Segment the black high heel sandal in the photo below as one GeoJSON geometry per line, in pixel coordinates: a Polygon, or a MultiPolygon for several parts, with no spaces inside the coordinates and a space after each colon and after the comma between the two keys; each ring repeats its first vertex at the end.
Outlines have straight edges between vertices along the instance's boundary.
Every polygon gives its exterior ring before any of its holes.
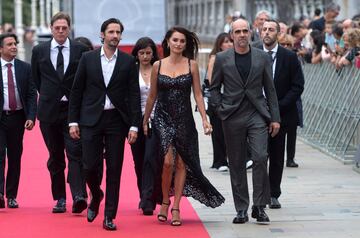
{"type": "MultiPolygon", "coordinates": [[[[181,220],[173,220],[172,218],[171,225],[172,226],[181,226],[182,224],[181,220]]],[[[172,215],[174,210],[175,211],[179,213],[180,215],[180,210],[177,208],[172,208],[171,211],[172,215]]]]}
{"type": "Polygon", "coordinates": [[[167,207],[166,211],[166,215],[162,214],[159,213],[157,216],[158,221],[162,222],[166,222],[167,221],[167,217],[168,209],[171,203],[170,199],[169,202],[162,202],[162,205],[166,205],[167,207]]]}

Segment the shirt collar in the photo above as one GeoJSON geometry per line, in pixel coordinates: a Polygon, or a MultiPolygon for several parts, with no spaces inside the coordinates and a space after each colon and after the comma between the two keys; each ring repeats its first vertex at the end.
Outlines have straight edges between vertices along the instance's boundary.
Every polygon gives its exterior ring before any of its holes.
{"type": "MultiPolygon", "coordinates": [[[[104,51],[104,47],[102,45],[100,54],[101,58],[103,55],[107,60],[107,58],[104,51]]],[[[109,60],[116,59],[118,54],[118,50],[116,50],[113,55],[109,60]]]]}
{"type": "MultiPolygon", "coordinates": [[[[273,49],[271,50],[273,53],[277,53],[279,44],[277,43],[273,49]]],[[[269,50],[265,48],[265,45],[263,45],[263,48],[265,52],[269,52],[269,50]]]]}
{"type": "MultiPolygon", "coordinates": [[[[51,41],[51,49],[55,49],[59,46],[61,45],[53,38],[51,41]]],[[[62,46],[64,46],[64,48],[69,48],[70,46],[70,42],[68,38],[66,40],[62,46]]]]}
{"type": "Polygon", "coordinates": [[[15,60],[14,59],[10,61],[9,62],[5,60],[2,58],[1,59],[1,67],[7,66],[5,65],[9,63],[11,63],[14,67],[14,62],[15,60]]]}

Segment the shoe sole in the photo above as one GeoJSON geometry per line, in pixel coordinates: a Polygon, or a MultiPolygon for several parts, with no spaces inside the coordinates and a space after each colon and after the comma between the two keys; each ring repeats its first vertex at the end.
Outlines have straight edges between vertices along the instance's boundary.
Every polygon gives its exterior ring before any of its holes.
{"type": "Polygon", "coordinates": [[[66,208],[65,210],[52,210],[52,213],[65,213],[66,212],[66,208]]]}
{"type": "Polygon", "coordinates": [[[233,224],[243,224],[249,221],[249,218],[248,217],[243,220],[238,222],[234,222],[233,220],[233,224]]]}

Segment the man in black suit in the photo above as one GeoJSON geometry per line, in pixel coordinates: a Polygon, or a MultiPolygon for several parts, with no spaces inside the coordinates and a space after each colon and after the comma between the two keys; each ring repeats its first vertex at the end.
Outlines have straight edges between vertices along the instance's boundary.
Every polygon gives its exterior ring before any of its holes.
{"type": "Polygon", "coordinates": [[[249,149],[253,162],[253,200],[252,217],[256,218],[257,222],[269,222],[269,219],[263,208],[270,202],[269,182],[267,172],[267,142],[269,133],[275,137],[280,127],[280,118],[276,94],[271,74],[270,60],[264,52],[249,45],[250,37],[250,29],[249,24],[244,18],[232,22],[231,35],[234,42],[234,49],[221,52],[216,55],[210,89],[211,95],[210,99],[218,116],[222,121],[226,146],[228,155],[232,189],[235,206],[237,214],[232,223],[244,223],[248,221],[247,211],[249,206],[249,195],[247,182],[246,163],[249,149]],[[263,88],[267,99],[263,94],[263,88]],[[223,86],[223,93],[220,91],[223,86]]]}
{"type": "Polygon", "coordinates": [[[58,201],[51,212],[56,213],[62,213],[66,211],[65,171],[66,166],[64,150],[68,159],[68,174],[67,181],[69,182],[73,200],[72,213],[80,213],[87,208],[86,196],[86,186],[82,171],[81,154],[81,142],[71,138],[68,132],[67,113],[68,115],[68,101],[71,89],[80,58],[87,48],[82,44],[69,39],[68,37],[70,30],[70,18],[67,14],[60,12],[53,16],[51,22],[51,29],[53,38],[49,41],[34,47],[32,57],[32,75],[39,93],[38,112],[38,118],[40,121],[40,128],[46,145],[49,152],[49,159],[47,165],[50,172],[51,180],[51,186],[53,199],[58,201]]]}
{"type": "MultiPolygon", "coordinates": [[[[295,130],[299,122],[299,119],[296,102],[299,100],[304,88],[304,78],[301,66],[296,54],[293,52],[284,48],[278,44],[277,38],[280,32],[280,27],[278,22],[274,20],[267,20],[264,24],[262,30],[262,42],[264,43],[257,46],[268,53],[272,61],[272,70],[276,92],[278,97],[281,121],[281,127],[279,133],[274,137],[270,138],[269,143],[269,174],[271,198],[270,208],[281,208],[281,205],[278,200],[281,193],[280,187],[284,164],[285,139],[288,132],[295,130]]],[[[290,165],[290,163],[295,166],[295,162],[288,158],[287,164],[290,165]]]]}
{"type": "Polygon", "coordinates": [[[5,189],[5,162],[6,154],[8,159],[8,166],[6,180],[6,190],[7,204],[9,208],[18,208],[18,204],[16,200],[18,189],[20,175],[21,159],[23,148],[23,141],[24,129],[32,130],[35,122],[36,110],[37,93],[31,77],[31,68],[29,64],[15,58],[17,54],[17,45],[18,41],[16,35],[11,33],[0,34],[0,43],[1,65],[2,72],[0,75],[0,104],[2,111],[0,115],[0,209],[5,207],[4,193],[5,189]]]}
{"type": "Polygon", "coordinates": [[[138,79],[138,75],[134,58],[122,52],[117,49],[124,27],[118,19],[110,18],[101,25],[101,35],[103,46],[96,50],[84,54],[79,64],[70,97],[69,112],[69,118],[70,134],[73,139],[82,139],[83,157],[83,162],[86,180],[92,194],[92,199],[89,205],[87,217],[88,222],[92,222],[98,214],[100,203],[104,196],[100,186],[97,166],[103,159],[102,153],[105,145],[106,175],[106,187],[105,216],[102,227],[107,230],[116,230],[116,226],[113,222],[116,216],[118,206],[121,172],[122,168],[125,138],[127,137],[130,144],[134,143],[137,137],[137,131],[141,120],[140,93],[138,79]]]}

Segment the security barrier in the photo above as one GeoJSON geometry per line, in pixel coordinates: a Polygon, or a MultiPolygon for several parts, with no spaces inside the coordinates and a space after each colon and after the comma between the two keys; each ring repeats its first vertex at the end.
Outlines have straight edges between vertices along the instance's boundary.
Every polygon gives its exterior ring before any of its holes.
{"type": "Polygon", "coordinates": [[[331,155],[345,163],[353,163],[353,157],[360,142],[360,129],[359,125],[360,119],[360,70],[355,67],[345,67],[340,70],[336,70],[335,66],[329,63],[318,64],[320,65],[305,64],[303,68],[305,79],[305,88],[302,96],[304,112],[304,128],[299,130],[299,137],[306,142],[331,155]]]}

